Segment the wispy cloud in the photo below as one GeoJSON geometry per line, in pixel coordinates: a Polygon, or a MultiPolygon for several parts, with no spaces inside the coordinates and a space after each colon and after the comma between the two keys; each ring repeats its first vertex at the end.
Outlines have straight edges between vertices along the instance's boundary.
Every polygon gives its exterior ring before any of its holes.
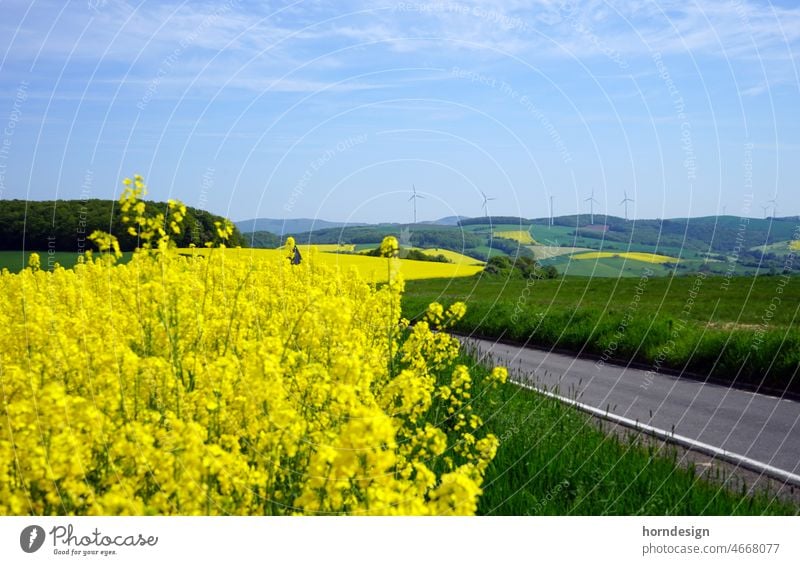
{"type": "Polygon", "coordinates": [[[283,89],[306,91],[319,79],[312,73],[331,68],[346,69],[366,65],[396,65],[392,57],[421,57],[446,65],[446,59],[470,51],[477,60],[517,58],[532,64],[567,57],[588,61],[613,59],[621,68],[653,52],[725,59],[731,61],[762,62],[769,73],[771,61],[781,61],[781,72],[796,72],[794,61],[800,36],[800,8],[777,7],[766,3],[740,0],[689,3],[670,0],[654,2],[591,0],[582,4],[555,0],[520,1],[392,2],[380,4],[359,0],[338,3],[296,2],[270,8],[237,0],[196,3],[143,2],[135,7],[119,0],[95,1],[96,9],[74,7],[63,12],[61,21],[52,22],[58,3],[39,4],[24,17],[22,4],[13,5],[0,27],[8,42],[15,33],[13,45],[7,45],[14,60],[30,62],[39,54],[40,64],[117,63],[120,71],[141,77],[158,72],[165,60],[176,59],[169,73],[185,79],[198,70],[197,61],[239,71],[239,83],[262,89],[265,82],[257,77],[272,69],[284,71],[318,59],[309,75],[284,84],[283,89]]]}

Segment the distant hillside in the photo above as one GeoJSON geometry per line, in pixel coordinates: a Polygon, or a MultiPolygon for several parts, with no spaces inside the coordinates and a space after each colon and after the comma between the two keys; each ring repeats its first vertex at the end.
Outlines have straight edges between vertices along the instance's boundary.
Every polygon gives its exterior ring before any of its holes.
{"type": "MultiPolygon", "coordinates": [[[[714,216],[687,218],[627,220],[620,217],[601,214],[581,214],[553,217],[553,225],[562,228],[572,228],[571,236],[598,240],[598,244],[615,242],[656,247],[673,247],[720,253],[729,253],[738,248],[746,250],[758,246],[762,246],[797,238],[796,232],[798,221],[796,216],[773,218],[742,218],[735,216],[714,216]]],[[[549,226],[549,218],[528,219],[519,217],[491,216],[465,219],[460,221],[461,226],[513,224],[520,225],[549,226]]],[[[566,239],[559,245],[572,245],[566,239]]]]}
{"type": "Polygon", "coordinates": [[[243,234],[243,236],[247,243],[247,247],[258,248],[263,248],[272,249],[280,247],[284,243],[283,239],[279,236],[270,232],[264,231],[258,231],[256,232],[247,232],[243,234]]]}
{"type": "MultiPolygon", "coordinates": [[[[79,252],[96,248],[87,238],[95,230],[110,232],[118,238],[122,250],[133,250],[137,245],[136,238],[127,233],[127,225],[122,225],[119,204],[111,200],[91,199],[86,201],[76,200],[43,201],[9,200],[0,200],[0,250],[48,250],[70,252],[79,252]]],[[[173,236],[179,246],[186,247],[193,243],[199,247],[210,241],[217,241],[215,222],[224,218],[202,210],[187,206],[187,213],[183,223],[184,231],[178,236],[173,236]]],[[[239,231],[235,229],[228,246],[246,245],[239,231]]],[[[148,209],[158,209],[166,213],[167,203],[146,202],[148,209]]]]}
{"type": "Polygon", "coordinates": [[[465,216],[449,216],[432,221],[419,222],[419,224],[434,225],[457,226],[459,222],[469,219],[465,216]]]}
{"type": "Polygon", "coordinates": [[[534,222],[532,220],[514,216],[482,216],[484,217],[465,218],[461,218],[456,225],[462,226],[491,224],[492,225],[515,225],[528,225],[534,222]]]}
{"type": "MultiPolygon", "coordinates": [[[[685,274],[705,269],[718,274],[734,269],[737,274],[783,272],[789,251],[788,241],[800,239],[795,218],[742,218],[731,216],[641,220],[631,221],[615,216],[581,214],[556,217],[551,228],[548,218],[525,218],[505,216],[458,218],[460,225],[424,224],[378,224],[317,229],[313,231],[291,233],[300,244],[325,244],[344,243],[359,246],[376,245],[387,235],[394,235],[407,245],[425,248],[449,249],[484,261],[495,255],[522,256],[543,254],[551,258],[541,260],[562,270],[571,262],[572,251],[554,252],[559,249],[601,250],[607,252],[627,252],[653,253],[676,258],[674,269],[661,267],[661,274],[676,272],[685,274]],[[530,231],[531,235],[545,250],[497,236],[498,231],[530,231]]],[[[251,247],[275,247],[281,244],[282,237],[262,231],[244,234],[251,247]]],[[[609,276],[620,271],[621,259],[601,259],[602,266],[611,268],[606,275],[598,275],[598,269],[588,263],[575,263],[569,274],[580,274],[576,269],[585,267],[592,276],[609,276]]],[[[625,263],[626,275],[630,275],[631,266],[625,263]]]]}
{"type": "Polygon", "coordinates": [[[277,235],[310,232],[316,231],[329,228],[339,228],[347,226],[362,226],[368,224],[360,223],[333,222],[320,219],[301,218],[295,219],[285,219],[257,218],[234,222],[242,233],[266,231],[277,235]]]}

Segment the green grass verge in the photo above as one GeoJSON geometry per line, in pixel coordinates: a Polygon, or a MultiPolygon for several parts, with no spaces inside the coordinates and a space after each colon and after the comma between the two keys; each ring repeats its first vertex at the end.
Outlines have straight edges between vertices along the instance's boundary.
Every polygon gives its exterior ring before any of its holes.
{"type": "Polygon", "coordinates": [[[458,331],[599,355],[623,361],[633,360],[658,368],[666,367],[709,375],[730,383],[766,387],[800,393],[800,277],[693,277],[569,278],[535,281],[490,279],[484,276],[449,280],[408,281],[403,299],[403,315],[414,321],[433,300],[448,305],[458,300],[467,303],[467,315],[453,328],[458,331]]]}
{"type": "MultiPolygon", "coordinates": [[[[46,251],[0,251],[0,270],[7,269],[13,273],[18,272],[27,266],[29,257],[31,253],[38,253],[39,255],[42,270],[52,270],[56,263],[65,268],[72,268],[78,262],[78,257],[83,254],[75,252],[56,252],[50,253],[46,251]]],[[[124,252],[118,263],[127,263],[131,258],[132,252],[124,252]]]]}
{"type": "MultiPolygon", "coordinates": [[[[555,399],[507,383],[494,389],[487,388],[476,395],[472,408],[501,442],[495,457],[487,472],[477,513],[488,515],[797,515],[800,508],[784,501],[765,491],[752,496],[732,491],[719,483],[696,477],[693,468],[681,466],[675,450],[667,452],[613,435],[607,435],[591,422],[589,416],[555,399]]],[[[484,367],[474,365],[470,372],[487,371],[484,367]]],[[[472,359],[465,357],[462,362],[473,365],[472,359]]]]}

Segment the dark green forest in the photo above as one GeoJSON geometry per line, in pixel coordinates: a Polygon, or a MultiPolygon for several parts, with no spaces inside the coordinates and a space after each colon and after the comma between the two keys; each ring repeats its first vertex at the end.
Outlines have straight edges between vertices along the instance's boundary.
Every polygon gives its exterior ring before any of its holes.
{"type": "MultiPolygon", "coordinates": [[[[123,225],[118,203],[111,200],[92,199],[84,200],[35,201],[17,200],[0,200],[0,250],[51,250],[69,252],[80,252],[96,248],[87,238],[94,230],[101,230],[117,236],[122,251],[129,251],[137,248],[137,238],[127,233],[127,225],[123,225]]],[[[218,238],[214,222],[224,220],[221,217],[199,209],[187,207],[182,233],[172,237],[180,247],[188,247],[191,243],[201,247],[207,242],[217,242],[218,238]]],[[[167,213],[167,203],[146,202],[148,214],[167,213]]],[[[246,241],[236,227],[227,246],[246,246],[246,241]]]]}

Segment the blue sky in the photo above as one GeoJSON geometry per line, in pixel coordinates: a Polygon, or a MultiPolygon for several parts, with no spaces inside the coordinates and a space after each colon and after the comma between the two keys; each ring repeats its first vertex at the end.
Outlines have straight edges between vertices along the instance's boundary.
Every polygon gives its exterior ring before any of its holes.
{"type": "Polygon", "coordinates": [[[426,198],[418,202],[418,219],[481,214],[482,191],[491,197],[489,212],[528,217],[546,216],[551,195],[558,215],[589,211],[585,200],[594,190],[594,211],[623,215],[623,192],[633,199],[629,215],[644,218],[730,214],[761,217],[775,198],[778,216],[800,214],[800,76],[796,60],[800,38],[800,9],[791,2],[554,1],[410,2],[303,1],[290,3],[236,1],[174,2],[92,0],[77,2],[0,2],[0,125],[0,198],[116,198],[125,175],[144,174],[153,199],[173,198],[240,220],[255,217],[317,217],[331,220],[408,222],[411,218],[411,184],[426,198]]]}

